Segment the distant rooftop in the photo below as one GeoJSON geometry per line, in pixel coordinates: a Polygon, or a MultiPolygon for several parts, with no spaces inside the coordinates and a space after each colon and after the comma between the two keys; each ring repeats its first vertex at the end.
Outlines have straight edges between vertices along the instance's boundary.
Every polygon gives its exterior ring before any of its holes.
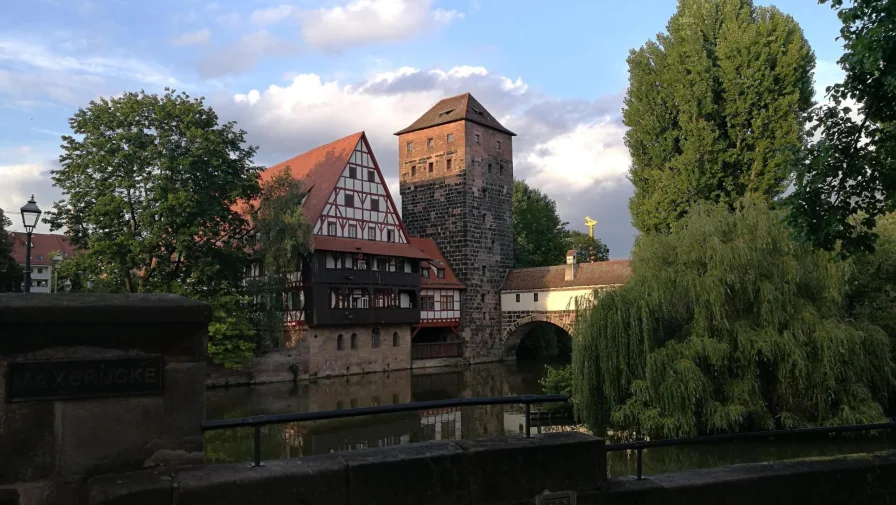
{"type": "Polygon", "coordinates": [[[565,288],[611,286],[625,284],[632,273],[629,259],[609,261],[586,263],[579,263],[574,279],[569,281],[565,280],[566,265],[517,269],[509,271],[501,291],[530,291],[565,288]]]}

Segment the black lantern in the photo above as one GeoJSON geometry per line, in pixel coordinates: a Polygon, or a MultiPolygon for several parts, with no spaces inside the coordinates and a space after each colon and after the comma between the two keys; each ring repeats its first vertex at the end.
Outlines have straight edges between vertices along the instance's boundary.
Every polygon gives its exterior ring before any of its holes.
{"type": "Polygon", "coordinates": [[[30,292],[31,286],[31,257],[32,235],[42,212],[36,204],[33,194],[31,198],[21,209],[22,220],[26,231],[26,253],[23,289],[26,293],[30,292]]]}

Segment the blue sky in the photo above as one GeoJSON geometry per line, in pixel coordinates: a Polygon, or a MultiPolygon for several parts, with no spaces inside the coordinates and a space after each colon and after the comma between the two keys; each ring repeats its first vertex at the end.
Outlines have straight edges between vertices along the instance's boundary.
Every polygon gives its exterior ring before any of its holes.
{"type": "MultiPolygon", "coordinates": [[[[556,198],[561,216],[583,231],[585,214],[600,221],[595,232],[610,245],[612,258],[628,257],[634,235],[626,205],[632,189],[624,177],[629,163],[619,111],[627,83],[626,55],[663,30],[677,3],[672,0],[566,0],[554,2],[527,0],[252,0],[234,1],[178,0],[4,0],[4,14],[0,18],[0,208],[15,212],[33,192],[44,209],[60,196],[49,178],[59,153],[59,134],[67,131],[67,118],[94,98],[136,90],[158,91],[167,86],[206,97],[224,120],[235,120],[249,132],[249,140],[260,147],[258,163],[271,164],[355,131],[366,130],[386,177],[396,184],[397,139],[391,134],[414,120],[439,98],[469,91],[519,136],[514,139],[515,174],[556,198]]],[[[807,0],[786,0],[773,4],[798,20],[817,56],[816,82],[819,89],[839,79],[839,22],[830,7],[807,0]]]]}

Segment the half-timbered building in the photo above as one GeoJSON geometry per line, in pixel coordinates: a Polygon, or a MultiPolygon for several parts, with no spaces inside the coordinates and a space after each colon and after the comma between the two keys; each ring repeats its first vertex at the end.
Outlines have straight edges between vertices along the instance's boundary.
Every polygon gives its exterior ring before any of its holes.
{"type": "MultiPolygon", "coordinates": [[[[266,169],[262,174],[263,181],[289,168],[291,175],[301,180],[307,193],[302,204],[305,215],[311,225],[314,251],[306,256],[288,280],[285,318],[292,334],[299,334],[287,344],[298,348],[302,365],[301,375],[319,376],[407,368],[411,366],[412,333],[423,324],[456,325],[460,317],[459,284],[452,274],[445,280],[444,261],[431,239],[415,242],[407,233],[364,132],[360,132],[319,147],[266,169]],[[427,285],[430,271],[433,279],[445,282],[427,285]],[[427,286],[421,298],[421,285],[427,286]]],[[[264,273],[255,268],[250,274],[258,275],[264,273]]]]}

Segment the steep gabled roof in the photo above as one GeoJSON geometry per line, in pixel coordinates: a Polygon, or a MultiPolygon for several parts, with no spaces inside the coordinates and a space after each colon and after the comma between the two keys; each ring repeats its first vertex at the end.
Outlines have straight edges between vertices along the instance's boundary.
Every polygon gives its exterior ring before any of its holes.
{"type": "MultiPolygon", "coordinates": [[[[70,244],[68,237],[64,235],[54,234],[32,233],[31,265],[36,266],[47,266],[53,263],[50,253],[54,251],[60,252],[63,256],[68,257],[73,256],[75,252],[75,248],[70,244]]],[[[23,232],[11,232],[10,237],[13,243],[13,248],[12,255],[17,264],[25,264],[27,234],[23,232]]]]}
{"type": "Polygon", "coordinates": [[[430,264],[438,268],[443,268],[445,272],[444,278],[439,278],[433,275],[428,278],[424,276],[421,281],[423,287],[464,289],[465,287],[456,277],[433,239],[429,238],[413,237],[408,237],[410,244],[420,250],[430,261],[421,262],[421,268],[430,268],[430,264]]]}
{"type": "Polygon", "coordinates": [[[509,271],[501,291],[532,291],[563,288],[611,286],[625,284],[631,274],[630,260],[607,261],[586,263],[579,263],[573,280],[565,280],[566,265],[517,269],[509,271]]]}
{"type": "Polygon", "coordinates": [[[469,93],[459,95],[443,99],[434,106],[408,127],[395,133],[395,135],[399,135],[461,120],[467,120],[512,136],[517,135],[505,128],[469,93]]]}

